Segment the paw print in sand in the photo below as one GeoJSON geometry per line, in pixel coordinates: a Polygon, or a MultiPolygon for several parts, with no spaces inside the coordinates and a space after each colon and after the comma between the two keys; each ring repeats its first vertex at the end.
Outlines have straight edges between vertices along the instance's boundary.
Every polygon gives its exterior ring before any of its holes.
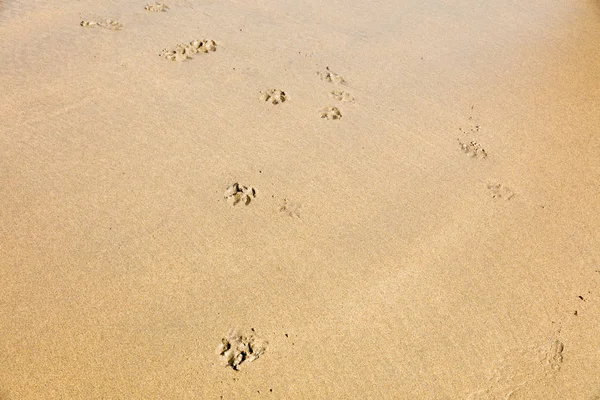
{"type": "Polygon", "coordinates": [[[117,21],[110,19],[101,19],[97,21],[91,20],[84,20],[80,22],[80,26],[85,27],[93,28],[95,27],[99,27],[112,30],[121,30],[123,25],[117,21]]]}
{"type": "Polygon", "coordinates": [[[354,97],[347,92],[340,90],[334,90],[330,92],[330,96],[334,98],[335,100],[347,103],[351,103],[355,100],[354,97]]]}
{"type": "Polygon", "coordinates": [[[321,72],[317,72],[317,74],[321,79],[327,82],[341,84],[345,84],[346,80],[340,75],[330,70],[329,67],[326,67],[326,70],[321,72]]]}
{"type": "MultiPolygon", "coordinates": [[[[468,117],[469,122],[466,127],[459,127],[459,130],[463,139],[457,138],[457,140],[462,151],[470,157],[482,159],[487,158],[488,154],[485,149],[483,149],[481,145],[473,139],[480,135],[481,125],[475,123],[472,115],[468,117]]],[[[473,111],[474,106],[471,106],[471,114],[473,111]]]]}
{"type": "Polygon", "coordinates": [[[168,6],[162,3],[157,3],[153,4],[148,4],[145,6],[145,10],[152,12],[164,12],[168,10],[169,8],[168,6]]]}
{"type": "Polygon", "coordinates": [[[552,344],[546,355],[546,364],[554,371],[558,371],[561,369],[561,365],[563,361],[563,357],[564,345],[559,339],[555,339],[552,344]]]}
{"type": "Polygon", "coordinates": [[[238,371],[241,365],[252,362],[260,357],[266,350],[267,342],[252,335],[246,336],[232,329],[226,336],[221,339],[221,342],[218,346],[216,352],[224,365],[238,371]]]}
{"type": "Polygon", "coordinates": [[[279,208],[279,212],[283,213],[291,217],[296,218],[300,218],[300,214],[299,214],[301,206],[298,204],[289,202],[288,199],[284,198],[282,203],[279,208]]]}
{"type": "Polygon", "coordinates": [[[487,152],[482,148],[480,144],[474,141],[464,142],[459,139],[458,142],[462,151],[470,157],[475,158],[479,158],[483,159],[488,156],[487,152]]]}
{"type": "Polygon", "coordinates": [[[179,44],[173,49],[163,49],[158,55],[168,60],[181,62],[192,58],[191,56],[192,54],[214,52],[217,46],[215,40],[194,40],[187,44],[179,44]]]}
{"type": "Polygon", "coordinates": [[[236,182],[228,187],[225,192],[224,196],[233,206],[241,202],[245,205],[248,205],[252,199],[256,197],[256,191],[253,187],[249,187],[240,185],[236,182]]]}
{"type": "Polygon", "coordinates": [[[511,200],[516,194],[509,188],[501,184],[493,184],[491,183],[487,185],[487,189],[488,189],[492,198],[496,199],[511,200]]]}
{"type": "Polygon", "coordinates": [[[342,115],[340,111],[337,107],[333,106],[327,106],[329,107],[325,107],[319,111],[321,119],[322,118],[324,118],[330,120],[335,120],[339,119],[343,116],[342,115]]]}
{"type": "Polygon", "coordinates": [[[280,90],[274,89],[270,89],[263,92],[261,92],[261,99],[266,102],[270,102],[270,103],[275,105],[278,104],[285,102],[287,100],[287,96],[285,92],[280,90]]]}

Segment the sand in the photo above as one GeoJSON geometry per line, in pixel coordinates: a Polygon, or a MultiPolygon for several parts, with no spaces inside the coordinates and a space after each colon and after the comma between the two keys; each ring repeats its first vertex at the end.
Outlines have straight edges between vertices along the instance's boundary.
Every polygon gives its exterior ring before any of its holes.
{"type": "Polygon", "coordinates": [[[165,5],[132,1],[124,2],[13,0],[0,3],[0,399],[481,399],[600,399],[599,313],[600,309],[600,51],[600,4],[596,1],[420,2],[335,0],[327,1],[165,1],[165,5]]]}

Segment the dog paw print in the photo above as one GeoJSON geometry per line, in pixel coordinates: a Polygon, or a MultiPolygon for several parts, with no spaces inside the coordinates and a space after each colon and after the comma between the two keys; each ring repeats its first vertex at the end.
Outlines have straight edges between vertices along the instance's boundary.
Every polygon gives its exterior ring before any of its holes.
{"type": "Polygon", "coordinates": [[[501,184],[488,184],[487,187],[493,199],[511,200],[515,195],[513,191],[507,187],[501,184]]]}
{"type": "Polygon", "coordinates": [[[285,92],[280,90],[274,89],[270,89],[265,91],[261,92],[261,99],[266,102],[269,102],[274,105],[282,103],[286,101],[287,100],[287,96],[285,92]]]}
{"type": "Polygon", "coordinates": [[[233,205],[235,205],[241,202],[245,205],[250,204],[251,200],[256,197],[256,191],[253,187],[249,187],[240,185],[236,182],[228,187],[224,194],[225,199],[233,205]]]}
{"type": "Polygon", "coordinates": [[[549,368],[554,371],[558,371],[560,370],[563,359],[564,344],[560,340],[556,339],[552,343],[545,357],[545,361],[549,368]]]}
{"type": "Polygon", "coordinates": [[[347,92],[340,90],[334,90],[330,92],[330,96],[336,100],[341,102],[348,103],[354,102],[354,97],[347,92]]]}
{"type": "Polygon", "coordinates": [[[458,143],[461,150],[470,157],[484,159],[489,155],[484,148],[475,140],[479,135],[482,126],[478,124],[474,121],[473,112],[474,106],[471,106],[471,114],[468,119],[468,124],[464,127],[459,127],[460,134],[460,138],[457,138],[458,143]]]}
{"type": "Polygon", "coordinates": [[[284,198],[282,203],[279,208],[279,212],[280,212],[293,218],[300,218],[300,214],[299,213],[301,206],[297,204],[289,202],[288,199],[284,198]]]}
{"type": "Polygon", "coordinates": [[[341,84],[346,84],[346,80],[340,75],[332,71],[331,71],[329,67],[326,67],[325,71],[321,71],[317,72],[317,74],[320,78],[320,79],[325,81],[327,82],[341,84]]]}
{"type": "MultiPolygon", "coordinates": [[[[468,127],[463,129],[462,127],[459,127],[459,131],[463,134],[467,136],[469,136],[475,134],[479,132],[481,128],[481,125],[473,124],[472,124],[468,127]]],[[[472,118],[474,117],[469,117],[469,121],[472,121],[472,118]]]]}
{"type": "Polygon", "coordinates": [[[228,334],[221,339],[221,343],[217,346],[216,353],[220,358],[224,366],[229,367],[236,371],[243,365],[254,361],[260,357],[266,350],[268,344],[269,343],[253,335],[243,335],[232,329],[228,334]]]}
{"type": "Polygon", "coordinates": [[[470,157],[483,159],[488,156],[487,152],[482,147],[479,143],[474,141],[470,141],[464,142],[459,139],[458,138],[458,142],[461,150],[470,157]]]}
{"type": "Polygon", "coordinates": [[[145,6],[145,10],[152,12],[164,12],[168,10],[169,8],[168,6],[162,3],[157,3],[153,4],[148,4],[145,6]]]}
{"type": "Polygon", "coordinates": [[[168,60],[181,62],[192,58],[192,54],[214,52],[217,46],[214,40],[205,40],[194,40],[187,44],[178,44],[172,49],[163,49],[158,55],[168,60]]]}
{"type": "Polygon", "coordinates": [[[329,107],[325,107],[319,111],[321,119],[322,118],[324,118],[328,120],[334,120],[341,119],[342,115],[340,111],[337,107],[333,106],[327,106],[329,107]]]}
{"type": "Polygon", "coordinates": [[[101,19],[97,21],[93,20],[84,20],[80,22],[80,26],[85,27],[91,28],[98,27],[113,30],[121,30],[123,26],[120,22],[110,19],[101,19]]]}

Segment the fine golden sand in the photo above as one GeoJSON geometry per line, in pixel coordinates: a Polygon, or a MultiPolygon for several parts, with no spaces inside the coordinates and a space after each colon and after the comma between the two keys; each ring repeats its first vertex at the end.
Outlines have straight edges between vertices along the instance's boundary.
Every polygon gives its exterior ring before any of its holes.
{"type": "Polygon", "coordinates": [[[569,399],[600,399],[600,4],[590,0],[546,0],[490,2],[314,0],[205,1],[177,0],[153,3],[130,1],[71,1],[16,0],[0,2],[0,399],[569,399]]]}

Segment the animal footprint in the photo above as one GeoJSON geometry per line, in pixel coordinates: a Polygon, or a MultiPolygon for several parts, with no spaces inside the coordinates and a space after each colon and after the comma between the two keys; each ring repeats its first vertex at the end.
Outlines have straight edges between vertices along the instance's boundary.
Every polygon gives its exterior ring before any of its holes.
{"type": "Polygon", "coordinates": [[[340,90],[334,90],[330,92],[331,97],[338,101],[349,103],[354,101],[355,100],[353,96],[352,96],[347,92],[340,90]]]}
{"type": "Polygon", "coordinates": [[[458,142],[462,151],[470,157],[483,159],[488,156],[487,152],[483,149],[479,143],[474,141],[464,142],[459,139],[458,138],[458,142]]]}
{"type": "Polygon", "coordinates": [[[256,191],[253,187],[249,187],[240,185],[236,182],[228,187],[225,192],[224,196],[233,206],[241,202],[245,205],[248,205],[252,199],[256,197],[256,191]]]}
{"type": "Polygon", "coordinates": [[[262,91],[261,99],[266,102],[269,102],[275,105],[278,104],[285,102],[287,100],[287,96],[285,92],[280,90],[274,89],[270,89],[263,92],[262,91]]]}
{"type": "Polygon", "coordinates": [[[533,383],[551,379],[558,372],[563,361],[562,353],[564,349],[564,344],[556,338],[551,345],[532,346],[520,349],[513,349],[499,360],[488,376],[488,384],[483,388],[474,392],[466,397],[470,400],[478,400],[507,399],[512,398],[515,393],[520,392],[524,394],[528,387],[533,383]]]}
{"type": "Polygon", "coordinates": [[[320,116],[321,118],[325,118],[329,120],[334,120],[341,119],[342,115],[340,111],[337,107],[333,106],[329,106],[320,110],[320,116]]]}
{"type": "Polygon", "coordinates": [[[168,6],[162,3],[157,3],[153,4],[148,4],[145,6],[145,10],[152,12],[164,12],[168,10],[169,8],[168,6]]]}
{"type": "Polygon", "coordinates": [[[302,206],[292,203],[291,203],[286,199],[284,197],[283,202],[279,208],[279,211],[291,217],[296,218],[300,218],[299,211],[301,207],[302,206]]]}
{"type": "Polygon", "coordinates": [[[515,195],[515,194],[512,190],[501,184],[488,184],[487,187],[490,192],[492,196],[492,198],[497,199],[511,200],[515,195]]]}
{"type": "Polygon", "coordinates": [[[93,28],[94,27],[99,27],[112,30],[121,30],[122,26],[122,24],[117,21],[115,21],[111,19],[102,19],[98,21],[90,20],[84,20],[80,22],[80,26],[93,28]]]}
{"type": "Polygon", "coordinates": [[[326,70],[322,72],[317,72],[317,75],[323,80],[331,83],[346,84],[346,80],[340,75],[330,70],[329,67],[326,67],[326,70]]]}
{"type": "Polygon", "coordinates": [[[546,363],[551,369],[555,371],[559,371],[561,367],[563,360],[563,356],[564,344],[560,341],[557,338],[552,344],[546,356],[546,363]]]}
{"type": "Polygon", "coordinates": [[[216,51],[216,44],[214,40],[194,40],[187,44],[179,44],[173,49],[163,49],[158,55],[168,60],[181,62],[192,58],[191,54],[212,52],[216,51]]]}
{"type": "Polygon", "coordinates": [[[241,364],[249,363],[259,358],[266,350],[268,342],[258,338],[253,335],[245,336],[232,329],[221,341],[216,350],[217,355],[220,356],[221,360],[226,367],[230,367],[238,372],[241,364]]]}
{"type": "Polygon", "coordinates": [[[481,128],[481,125],[473,123],[474,119],[472,115],[473,110],[474,106],[471,106],[471,116],[469,116],[469,126],[465,128],[459,126],[459,130],[463,139],[457,139],[460,147],[463,152],[469,156],[473,158],[477,158],[484,159],[489,155],[487,153],[478,142],[473,140],[474,135],[476,137],[481,128]]]}
{"type": "MultiPolygon", "coordinates": [[[[461,126],[459,129],[462,133],[467,135],[474,134],[480,131],[481,127],[481,125],[472,125],[468,128],[463,129],[461,126]]],[[[473,117],[469,117],[469,120],[472,121],[473,117]]]]}

